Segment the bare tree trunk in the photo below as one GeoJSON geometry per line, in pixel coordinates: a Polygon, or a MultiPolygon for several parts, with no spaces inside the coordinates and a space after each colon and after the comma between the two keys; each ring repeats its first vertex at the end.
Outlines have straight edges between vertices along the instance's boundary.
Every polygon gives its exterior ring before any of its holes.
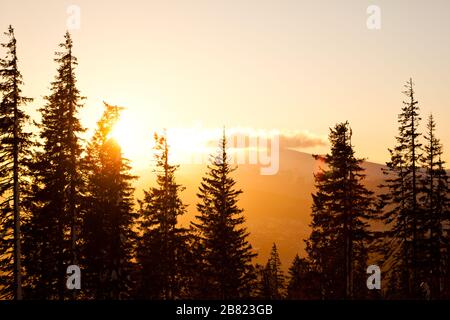
{"type": "MultiPolygon", "coordinates": [[[[19,142],[18,131],[18,120],[17,97],[15,94],[14,101],[14,115],[13,138],[13,204],[14,226],[14,295],[16,300],[22,300],[21,268],[21,257],[20,234],[20,221],[19,198],[19,175],[18,154],[19,150],[18,146],[19,142]]],[[[14,88],[15,93],[17,92],[17,88],[14,88]]]]}

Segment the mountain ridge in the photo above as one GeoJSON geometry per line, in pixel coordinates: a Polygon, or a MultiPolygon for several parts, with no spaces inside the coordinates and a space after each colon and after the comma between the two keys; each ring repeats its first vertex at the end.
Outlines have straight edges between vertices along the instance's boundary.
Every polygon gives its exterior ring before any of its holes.
{"type": "MultiPolygon", "coordinates": [[[[278,246],[283,269],[287,270],[296,254],[304,255],[304,241],[310,234],[311,208],[312,201],[311,195],[314,191],[314,174],[323,166],[323,162],[314,158],[311,154],[294,150],[285,149],[280,151],[279,172],[274,175],[260,175],[260,165],[244,164],[239,164],[233,176],[236,180],[236,187],[243,191],[240,197],[239,206],[243,208],[251,243],[258,255],[256,262],[261,264],[266,262],[274,241],[278,246]]],[[[180,224],[187,226],[195,218],[197,198],[196,193],[206,169],[206,164],[181,164],[177,175],[177,182],[186,187],[181,196],[184,203],[188,205],[186,214],[181,217],[180,224]]],[[[365,169],[366,177],[363,182],[367,188],[375,193],[379,192],[378,186],[383,180],[384,176],[381,169],[387,166],[365,160],[361,166],[365,169]]],[[[136,187],[137,198],[142,198],[142,190],[146,189],[154,183],[154,175],[150,168],[137,173],[140,177],[136,187]]]]}

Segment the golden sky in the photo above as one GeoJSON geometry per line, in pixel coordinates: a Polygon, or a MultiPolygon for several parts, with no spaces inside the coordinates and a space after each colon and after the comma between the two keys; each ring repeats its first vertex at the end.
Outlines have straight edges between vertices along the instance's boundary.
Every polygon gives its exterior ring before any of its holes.
{"type": "MultiPolygon", "coordinates": [[[[80,7],[80,30],[71,30],[74,40],[74,53],[79,58],[78,87],[87,99],[81,114],[83,124],[89,128],[93,127],[103,111],[102,101],[126,107],[124,124],[129,128],[130,140],[150,141],[153,130],[164,128],[201,126],[206,128],[237,127],[293,132],[298,131],[317,137],[326,137],[329,128],[337,122],[349,120],[353,129],[357,154],[374,162],[385,162],[388,157],[387,147],[393,147],[397,116],[402,106],[402,92],[405,81],[413,77],[422,114],[422,129],[429,113],[433,111],[438,125],[438,133],[446,148],[450,148],[450,2],[445,0],[421,1],[392,0],[376,1],[381,10],[381,30],[369,30],[366,25],[368,7],[373,1],[358,0],[276,1],[255,0],[233,1],[216,0],[172,1],[102,1],[98,0],[50,1],[0,0],[0,29],[5,31],[10,23],[15,28],[21,68],[25,83],[24,93],[36,100],[28,107],[33,110],[40,106],[56,70],[52,55],[66,32],[69,4],[80,7]]],[[[307,152],[322,152],[328,149],[323,146],[303,149],[307,152]]],[[[145,154],[145,147],[140,147],[141,154],[145,154]]],[[[447,151],[445,160],[450,161],[447,151]]]]}

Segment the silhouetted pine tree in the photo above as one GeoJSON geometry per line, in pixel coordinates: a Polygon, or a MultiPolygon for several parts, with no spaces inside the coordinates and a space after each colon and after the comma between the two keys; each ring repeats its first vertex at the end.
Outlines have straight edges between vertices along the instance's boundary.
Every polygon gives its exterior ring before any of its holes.
{"type": "Polygon", "coordinates": [[[41,299],[64,298],[66,287],[66,270],[69,265],[78,264],[77,249],[77,228],[79,228],[80,191],[82,180],[80,169],[80,157],[82,150],[79,139],[79,134],[85,130],[81,127],[77,114],[80,107],[82,98],[76,86],[76,79],[74,70],[78,62],[72,53],[72,40],[69,33],[66,33],[64,42],[60,44],[61,51],[56,53],[55,61],[58,65],[56,78],[51,84],[51,94],[45,97],[46,103],[40,110],[42,119],[38,127],[40,131],[40,137],[34,157],[35,161],[31,166],[32,174],[33,194],[31,200],[31,216],[26,225],[24,248],[26,258],[24,262],[28,278],[27,282],[29,297],[37,297],[41,299]]]}
{"type": "Polygon", "coordinates": [[[16,41],[13,28],[10,26],[5,34],[9,40],[1,46],[7,50],[6,58],[0,59],[0,147],[0,271],[0,300],[14,298],[18,300],[22,299],[21,262],[21,242],[20,229],[21,213],[23,206],[20,201],[20,192],[24,192],[29,186],[25,177],[27,173],[26,161],[29,159],[30,133],[25,132],[24,126],[30,120],[21,107],[33,99],[22,96],[21,87],[23,85],[22,76],[18,68],[16,41]]]}
{"type": "Polygon", "coordinates": [[[288,273],[289,280],[287,288],[287,299],[296,300],[310,300],[314,299],[316,300],[321,298],[320,285],[318,281],[319,275],[313,268],[310,262],[306,258],[301,258],[296,254],[288,273]]]}
{"type": "Polygon", "coordinates": [[[276,245],[274,242],[271,253],[265,267],[259,269],[259,284],[260,290],[259,298],[271,300],[281,300],[284,296],[285,282],[285,278],[284,273],[281,268],[281,263],[276,245]]]}
{"type": "Polygon", "coordinates": [[[182,202],[179,195],[185,188],[175,182],[175,173],[178,167],[169,163],[169,148],[166,137],[155,134],[155,154],[157,178],[157,187],[153,187],[144,192],[144,199],[140,202],[140,231],[142,235],[139,241],[137,259],[140,266],[140,286],[137,293],[139,298],[150,299],[179,299],[187,296],[186,288],[187,274],[186,266],[189,256],[189,234],[187,229],[178,226],[178,217],[186,212],[186,207],[182,202]]]}
{"type": "Polygon", "coordinates": [[[423,207],[423,215],[421,219],[420,231],[426,239],[421,250],[425,250],[424,259],[424,265],[425,273],[424,280],[429,286],[432,299],[439,299],[444,289],[445,265],[445,257],[448,256],[448,235],[450,224],[450,217],[447,209],[446,211],[448,190],[447,175],[444,169],[444,163],[441,159],[443,152],[443,147],[436,135],[436,124],[431,114],[427,124],[427,135],[425,135],[426,144],[424,146],[424,153],[422,159],[422,166],[425,170],[422,179],[423,193],[420,199],[423,207]]]}
{"type": "Polygon", "coordinates": [[[221,149],[216,156],[213,156],[207,172],[202,181],[198,195],[200,202],[196,205],[199,213],[196,217],[197,221],[191,224],[199,235],[203,250],[203,269],[197,273],[207,279],[207,285],[204,289],[203,297],[211,299],[236,299],[248,297],[251,291],[251,286],[255,278],[254,268],[251,262],[256,255],[248,241],[249,234],[244,226],[245,220],[241,209],[237,206],[238,198],[242,191],[234,188],[236,183],[230,174],[236,169],[229,166],[226,145],[225,131],[221,143],[221,149]]]}
{"type": "Polygon", "coordinates": [[[110,137],[110,133],[118,119],[122,108],[105,104],[105,110],[92,139],[88,145],[83,167],[86,180],[82,210],[83,214],[82,232],[81,261],[83,272],[83,288],[86,298],[103,299],[126,299],[130,297],[133,286],[132,277],[134,250],[136,235],[133,230],[136,214],[133,210],[133,194],[134,190],[131,185],[132,181],[135,177],[129,173],[130,167],[127,160],[122,157],[121,148],[114,139],[110,137]]]}
{"type": "Polygon", "coordinates": [[[399,133],[396,138],[397,144],[393,149],[389,149],[391,160],[386,163],[387,169],[383,170],[387,176],[382,187],[389,191],[380,197],[387,210],[383,213],[382,218],[389,229],[384,234],[385,241],[384,248],[388,249],[384,253],[385,257],[384,268],[389,271],[387,278],[396,281],[389,281],[392,285],[388,293],[391,297],[399,296],[412,298],[418,295],[420,282],[419,275],[423,261],[423,257],[419,257],[419,246],[422,241],[418,226],[423,222],[420,215],[419,194],[421,188],[420,183],[420,172],[421,144],[418,139],[420,135],[418,128],[420,122],[418,103],[415,98],[412,79],[410,79],[405,86],[406,90],[403,92],[407,98],[399,116],[399,133]]]}
{"type": "Polygon", "coordinates": [[[367,190],[362,183],[365,176],[361,164],[363,160],[355,158],[351,138],[352,133],[348,122],[337,124],[330,132],[331,154],[327,154],[323,159],[327,165],[327,169],[323,169],[315,175],[317,193],[313,194],[312,219],[312,231],[310,238],[306,241],[308,258],[320,274],[320,286],[323,299],[358,298],[363,297],[366,291],[365,284],[365,275],[367,255],[367,243],[371,235],[368,228],[368,221],[374,213],[372,192],[367,190]]]}

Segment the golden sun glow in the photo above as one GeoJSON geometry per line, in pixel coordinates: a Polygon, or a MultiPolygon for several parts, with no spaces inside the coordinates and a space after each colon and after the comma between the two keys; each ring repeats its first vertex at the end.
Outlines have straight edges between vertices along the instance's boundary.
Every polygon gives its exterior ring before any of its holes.
{"type": "Polygon", "coordinates": [[[170,153],[169,156],[170,161],[175,164],[188,163],[203,163],[204,159],[204,155],[209,153],[208,143],[210,139],[207,133],[203,130],[193,127],[195,128],[173,128],[166,130],[170,153]]]}
{"type": "MultiPolygon", "coordinates": [[[[221,128],[208,129],[204,128],[200,125],[195,125],[191,127],[161,129],[163,128],[147,128],[145,119],[129,112],[125,109],[110,134],[120,145],[124,156],[133,162],[133,167],[140,169],[148,168],[153,163],[154,149],[154,133],[156,132],[160,135],[166,135],[169,147],[169,162],[172,164],[204,164],[208,162],[210,155],[217,151],[218,145],[223,133],[221,128]]],[[[229,128],[227,131],[229,142],[234,143],[233,135],[241,135],[255,137],[262,137],[268,139],[271,135],[279,133],[259,131],[249,128],[229,128]]],[[[241,154],[245,155],[251,147],[247,146],[243,147],[230,146],[229,153],[234,155],[241,154]]]]}
{"type": "Polygon", "coordinates": [[[135,162],[139,162],[151,153],[154,145],[151,133],[149,129],[145,127],[145,121],[135,116],[126,109],[121,114],[119,119],[110,132],[110,137],[116,140],[122,150],[123,156],[135,162]]]}
{"type": "Polygon", "coordinates": [[[133,167],[145,168],[149,166],[152,161],[154,150],[154,133],[162,134],[166,133],[169,146],[169,162],[173,164],[200,163],[204,162],[204,155],[210,153],[211,149],[208,145],[212,138],[211,135],[198,128],[168,128],[170,129],[155,128],[151,129],[147,127],[146,121],[137,115],[132,114],[127,108],[121,114],[119,119],[109,134],[110,137],[117,141],[121,148],[124,156],[133,162],[133,167]]]}

